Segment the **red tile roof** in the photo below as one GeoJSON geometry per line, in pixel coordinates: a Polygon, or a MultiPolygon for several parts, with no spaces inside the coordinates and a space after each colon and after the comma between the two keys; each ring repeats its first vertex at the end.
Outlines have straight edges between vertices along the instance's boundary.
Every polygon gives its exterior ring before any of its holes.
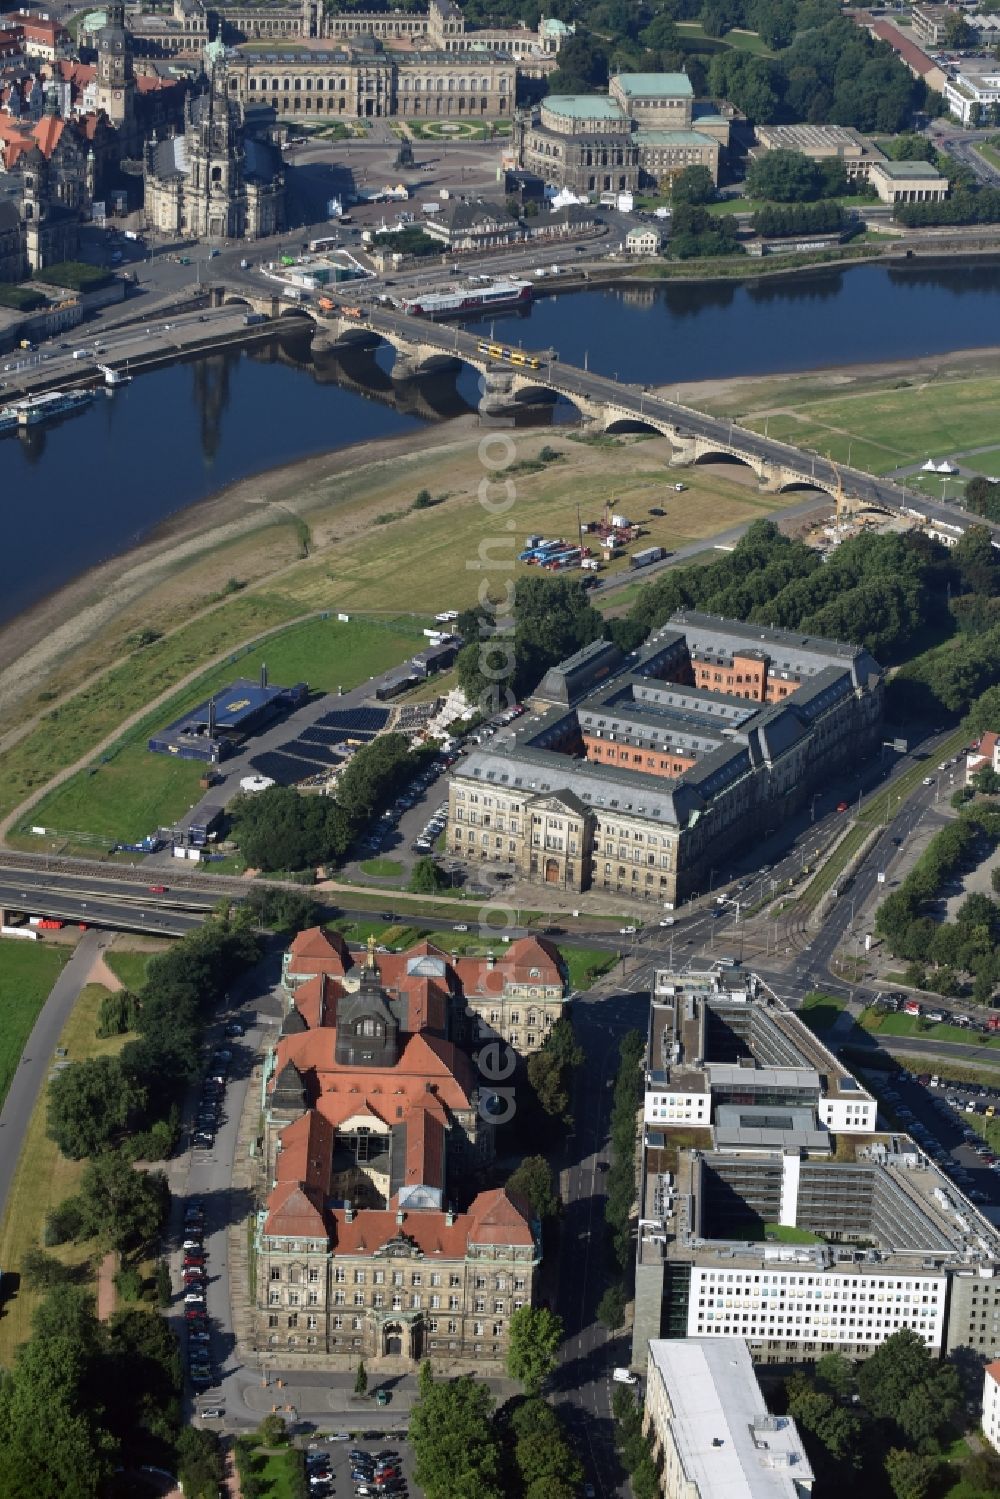
{"type": "Polygon", "coordinates": [[[879,39],[888,43],[913,73],[924,76],[940,67],[928,54],[907,38],[891,23],[881,20],[871,22],[868,29],[879,39]]]}
{"type": "Polygon", "coordinates": [[[999,1386],[1000,1384],[1000,1358],[993,1361],[985,1366],[985,1373],[991,1377],[999,1386]]]}
{"type": "Polygon", "coordinates": [[[278,1185],[271,1194],[268,1203],[268,1215],[263,1229],[266,1234],[286,1236],[299,1235],[326,1239],[328,1230],[320,1204],[314,1200],[308,1190],[298,1182],[290,1181],[278,1185]]]}
{"type": "Polygon", "coordinates": [[[323,1195],[330,1188],[331,1164],[335,1141],[335,1132],[327,1120],[315,1110],[310,1110],[282,1131],[275,1167],[278,1182],[294,1181],[309,1187],[323,1195]]]}
{"type": "Polygon", "coordinates": [[[479,1194],[467,1214],[456,1214],[453,1222],[448,1224],[446,1214],[440,1211],[404,1211],[401,1225],[394,1210],[360,1210],[349,1223],[341,1210],[331,1213],[334,1251],[340,1254],[372,1254],[399,1235],[412,1239],[425,1255],[437,1255],[451,1259],[463,1259],[470,1245],[497,1244],[531,1247],[533,1239],[528,1215],[503,1190],[479,1194]]]}
{"type": "Polygon", "coordinates": [[[322,974],[303,983],[297,988],[294,997],[294,1005],[311,1031],[323,1027],[336,1027],[337,1002],[344,992],[342,985],[334,978],[322,974]]]}

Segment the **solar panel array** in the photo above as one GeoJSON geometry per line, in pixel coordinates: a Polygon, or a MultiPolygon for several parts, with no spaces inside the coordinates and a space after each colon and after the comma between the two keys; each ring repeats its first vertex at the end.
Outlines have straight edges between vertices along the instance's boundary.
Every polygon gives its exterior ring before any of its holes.
{"type": "Polygon", "coordinates": [[[330,729],[343,729],[353,737],[363,733],[374,734],[384,728],[389,718],[389,710],[369,707],[360,707],[351,709],[334,710],[317,720],[317,726],[330,729]]]}

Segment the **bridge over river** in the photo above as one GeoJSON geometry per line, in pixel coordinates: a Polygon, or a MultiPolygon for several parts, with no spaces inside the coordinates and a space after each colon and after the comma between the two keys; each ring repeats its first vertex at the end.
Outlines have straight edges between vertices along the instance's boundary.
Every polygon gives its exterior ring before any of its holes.
{"type": "MultiPolygon", "coordinates": [[[[481,415],[500,419],[537,402],[562,397],[576,407],[583,425],[596,432],[653,431],[667,436],[674,450],[672,464],[678,467],[713,461],[738,461],[753,471],[762,490],[777,492],[812,489],[925,522],[930,535],[953,546],[971,521],[962,507],[915,494],[898,484],[747,429],[735,421],[706,414],[650,391],[561,361],[554,351],[536,351],[537,369],[485,353],[486,338],[457,325],[438,323],[398,312],[390,307],[362,303],[351,316],[339,308],[327,312],[282,300],[279,296],[255,297],[238,291],[235,295],[268,314],[307,315],[317,323],[312,346],[316,354],[389,344],[396,354],[391,378],[401,384],[461,362],[482,376],[481,415]]],[[[976,517],[974,524],[987,525],[1000,547],[1000,527],[976,517]]]]}

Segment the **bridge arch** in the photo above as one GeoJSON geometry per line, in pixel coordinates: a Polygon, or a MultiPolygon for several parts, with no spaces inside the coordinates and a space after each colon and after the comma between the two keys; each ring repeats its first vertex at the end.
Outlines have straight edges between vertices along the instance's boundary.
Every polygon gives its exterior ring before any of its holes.
{"type": "Polygon", "coordinates": [[[777,487],[775,493],[821,493],[830,496],[833,492],[829,485],[813,478],[793,478],[780,483],[777,487]]]}
{"type": "Polygon", "coordinates": [[[638,416],[632,417],[616,416],[605,424],[604,431],[609,434],[629,434],[646,433],[658,436],[664,435],[661,427],[654,422],[646,420],[638,416]]]}
{"type": "Polygon", "coordinates": [[[721,464],[744,467],[756,473],[758,468],[751,459],[738,453],[725,450],[726,449],[709,449],[699,452],[692,462],[696,465],[721,464]]]}

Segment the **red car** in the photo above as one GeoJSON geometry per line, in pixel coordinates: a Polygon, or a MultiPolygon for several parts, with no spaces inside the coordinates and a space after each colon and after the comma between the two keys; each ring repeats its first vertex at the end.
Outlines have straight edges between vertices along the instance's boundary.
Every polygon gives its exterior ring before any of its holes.
{"type": "Polygon", "coordinates": [[[167,886],[160,884],[153,884],[148,887],[149,893],[160,894],[167,893],[167,886]]]}
{"type": "Polygon", "coordinates": [[[185,1306],[185,1318],[189,1321],[207,1321],[207,1314],[204,1308],[195,1305],[185,1306]]]}
{"type": "Polygon", "coordinates": [[[842,801],[837,804],[836,811],[839,813],[843,813],[847,812],[848,808],[848,803],[842,801]]]}

